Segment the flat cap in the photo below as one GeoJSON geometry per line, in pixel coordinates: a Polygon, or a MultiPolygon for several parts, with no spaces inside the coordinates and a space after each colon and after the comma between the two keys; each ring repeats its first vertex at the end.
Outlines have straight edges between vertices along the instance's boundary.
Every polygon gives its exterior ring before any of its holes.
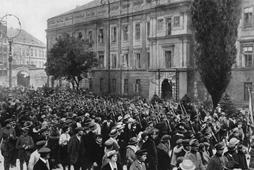
{"type": "Polygon", "coordinates": [[[134,154],[137,154],[135,155],[139,157],[143,155],[147,155],[149,153],[147,151],[143,149],[144,150],[139,150],[134,154]]]}
{"type": "Polygon", "coordinates": [[[49,148],[45,147],[41,148],[38,152],[41,154],[46,153],[50,153],[51,151],[49,148]]]}

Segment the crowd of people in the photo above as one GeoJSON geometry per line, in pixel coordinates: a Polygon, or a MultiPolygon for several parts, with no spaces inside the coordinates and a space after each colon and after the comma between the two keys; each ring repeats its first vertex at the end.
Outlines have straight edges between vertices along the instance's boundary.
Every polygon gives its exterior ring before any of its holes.
{"type": "Polygon", "coordinates": [[[47,88],[36,90],[18,89],[12,90],[5,88],[0,91],[1,109],[0,122],[2,127],[0,131],[1,147],[1,152],[4,158],[4,169],[7,170],[16,165],[16,159],[20,160],[20,169],[23,170],[24,163],[29,170],[45,170],[61,168],[64,170],[72,167],[76,170],[126,170],[213,170],[240,169],[245,170],[254,168],[254,143],[251,137],[253,128],[244,114],[234,118],[229,118],[225,112],[219,108],[212,112],[201,106],[197,106],[185,99],[179,102],[167,101],[158,101],[148,102],[142,98],[131,99],[109,96],[97,96],[91,93],[82,91],[76,92],[69,90],[56,90],[47,88]],[[251,155],[248,165],[246,154],[251,155]]]}

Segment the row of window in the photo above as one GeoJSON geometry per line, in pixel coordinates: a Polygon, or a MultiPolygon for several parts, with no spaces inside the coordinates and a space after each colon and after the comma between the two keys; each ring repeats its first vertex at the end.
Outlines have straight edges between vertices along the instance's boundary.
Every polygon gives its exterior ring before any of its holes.
{"type": "Polygon", "coordinates": [[[43,58],[45,58],[45,54],[44,50],[40,49],[29,48],[25,49],[20,48],[18,49],[14,49],[15,53],[18,54],[22,55],[23,56],[33,56],[43,58]]]}
{"type": "MultiPolygon", "coordinates": [[[[145,63],[142,61],[146,61],[147,63],[146,62],[148,69],[150,66],[150,52],[147,52],[145,56],[147,58],[144,60],[141,59],[141,53],[135,52],[134,55],[134,65],[133,63],[134,68],[138,69],[143,68],[142,63],[145,63]]],[[[170,50],[165,50],[164,53],[165,68],[171,68],[173,65],[173,60],[172,51],[170,50]]],[[[129,53],[124,53],[126,54],[122,54],[120,60],[121,66],[119,67],[123,68],[130,67],[130,60],[129,53]]],[[[116,52],[115,54],[111,54],[111,58],[110,65],[111,68],[118,68],[118,58],[116,52]]],[[[99,56],[99,65],[98,63],[99,68],[105,68],[105,58],[103,53],[100,53],[99,56]]]]}
{"type": "MultiPolygon", "coordinates": [[[[172,17],[161,18],[157,20],[157,32],[158,32],[162,31],[165,27],[166,25],[166,35],[171,35],[172,27],[180,27],[181,23],[180,20],[180,16],[176,16],[172,17]],[[172,19],[173,17],[173,22],[172,24],[172,19]]],[[[141,39],[141,30],[142,24],[141,22],[137,22],[135,23],[134,24],[134,37],[135,41],[140,41],[141,39]]],[[[128,41],[129,39],[129,24],[123,24],[121,29],[122,33],[122,40],[124,41],[128,41]]],[[[118,30],[117,26],[111,26],[111,28],[110,32],[111,36],[110,38],[111,43],[116,43],[117,41],[118,36],[117,35],[118,30]]],[[[101,27],[98,31],[98,43],[104,43],[104,29],[102,28],[101,27]]],[[[87,38],[90,43],[92,43],[94,42],[93,37],[93,31],[91,30],[87,32],[87,38]]],[[[146,23],[146,27],[147,37],[151,36],[150,35],[150,31],[151,27],[150,21],[147,21],[146,23]]],[[[79,32],[78,35],[79,38],[83,38],[83,36],[81,32],[79,32]]]]}
{"type": "MultiPolygon", "coordinates": [[[[141,81],[140,79],[136,79],[135,81],[134,90],[133,88],[134,93],[140,95],[141,91],[141,81]]],[[[124,94],[128,94],[129,92],[129,81],[128,79],[124,79],[123,84],[123,92],[124,94]]],[[[116,93],[117,82],[116,79],[111,79],[111,88],[110,90],[112,93],[116,93]]],[[[104,84],[105,86],[104,78],[100,78],[100,92],[103,93],[105,89],[104,84]]]]}

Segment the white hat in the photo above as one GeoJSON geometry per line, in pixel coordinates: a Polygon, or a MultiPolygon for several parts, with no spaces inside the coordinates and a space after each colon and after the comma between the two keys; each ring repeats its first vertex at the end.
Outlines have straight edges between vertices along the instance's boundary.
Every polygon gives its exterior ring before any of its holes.
{"type": "Polygon", "coordinates": [[[196,167],[192,161],[188,159],[184,159],[182,163],[180,163],[180,168],[183,170],[194,170],[196,167]]]}
{"type": "Polygon", "coordinates": [[[228,144],[228,147],[231,148],[235,147],[240,141],[236,138],[231,138],[228,144]]]}

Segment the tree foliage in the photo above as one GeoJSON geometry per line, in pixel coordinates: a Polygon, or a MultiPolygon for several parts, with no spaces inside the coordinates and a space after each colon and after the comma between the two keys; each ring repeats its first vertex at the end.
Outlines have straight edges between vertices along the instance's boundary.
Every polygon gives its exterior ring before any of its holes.
{"type": "Polygon", "coordinates": [[[194,28],[195,42],[195,56],[197,68],[198,72],[200,73],[201,79],[212,98],[214,108],[216,107],[227,87],[230,81],[231,77],[231,70],[232,66],[235,62],[236,54],[237,53],[235,44],[237,39],[237,31],[239,23],[240,18],[241,0],[194,0],[191,9],[192,19],[192,23],[194,28]]]}
{"type": "Polygon", "coordinates": [[[225,112],[226,116],[229,118],[235,118],[239,117],[239,111],[234,104],[231,99],[229,95],[227,94],[225,94],[221,100],[220,102],[221,108],[222,111],[225,112]]]}
{"type": "Polygon", "coordinates": [[[46,71],[48,75],[52,75],[55,79],[59,79],[63,78],[71,82],[74,88],[78,89],[80,81],[86,76],[88,71],[92,68],[96,66],[98,62],[97,61],[95,53],[91,51],[89,51],[89,44],[85,41],[84,41],[79,38],[73,37],[66,35],[64,35],[64,36],[57,39],[57,41],[50,50],[49,54],[47,58],[46,67],[46,71]]]}

